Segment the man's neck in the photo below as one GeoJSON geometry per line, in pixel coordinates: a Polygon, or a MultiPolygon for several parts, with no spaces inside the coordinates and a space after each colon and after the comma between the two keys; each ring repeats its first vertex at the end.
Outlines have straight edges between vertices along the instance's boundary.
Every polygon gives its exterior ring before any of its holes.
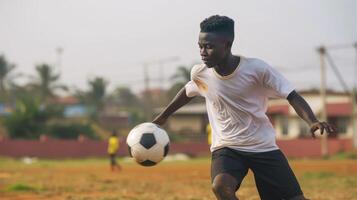
{"type": "Polygon", "coordinates": [[[238,66],[240,61],[240,57],[239,56],[235,56],[231,54],[230,54],[226,60],[226,61],[221,64],[219,64],[215,67],[214,68],[217,73],[222,76],[227,76],[233,73],[238,66]]]}

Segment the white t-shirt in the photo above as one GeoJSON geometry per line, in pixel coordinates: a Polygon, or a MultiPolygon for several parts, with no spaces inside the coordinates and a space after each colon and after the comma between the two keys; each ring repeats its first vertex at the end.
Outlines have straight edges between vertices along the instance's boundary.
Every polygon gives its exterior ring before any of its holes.
{"type": "Polygon", "coordinates": [[[278,72],[262,60],[251,58],[241,57],[239,65],[233,73],[227,76],[222,76],[217,73],[214,68],[209,68],[203,64],[194,66],[191,71],[191,80],[185,86],[187,96],[192,97],[198,95],[205,97],[208,116],[212,131],[212,138],[211,151],[226,147],[242,151],[251,152],[264,152],[278,149],[275,140],[275,131],[266,114],[267,108],[267,102],[269,97],[286,98],[294,89],[293,85],[278,72]]]}

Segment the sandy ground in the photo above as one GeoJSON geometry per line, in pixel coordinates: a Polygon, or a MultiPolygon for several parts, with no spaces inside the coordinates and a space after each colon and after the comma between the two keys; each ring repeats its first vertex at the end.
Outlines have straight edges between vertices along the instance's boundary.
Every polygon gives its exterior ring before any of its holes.
{"type": "MultiPolygon", "coordinates": [[[[215,199],[211,191],[210,182],[210,159],[196,159],[188,161],[180,161],[164,162],[154,167],[146,168],[129,161],[120,160],[124,170],[117,172],[111,172],[106,159],[75,160],[39,161],[31,164],[25,164],[19,160],[0,159],[0,200],[7,200],[122,200],[162,200],[198,200],[215,199]]],[[[315,200],[357,200],[357,160],[292,160],[290,163],[307,197],[315,200]]],[[[244,200],[260,200],[255,186],[253,176],[249,173],[238,192],[238,196],[244,200]]]]}

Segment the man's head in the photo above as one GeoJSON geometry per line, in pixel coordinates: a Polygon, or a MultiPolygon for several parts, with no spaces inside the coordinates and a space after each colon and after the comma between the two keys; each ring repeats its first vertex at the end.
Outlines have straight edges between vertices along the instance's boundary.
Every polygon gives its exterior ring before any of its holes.
{"type": "Polygon", "coordinates": [[[115,136],[116,138],[117,134],[117,131],[116,130],[112,130],[112,132],[111,136],[115,136]]]}
{"type": "Polygon", "coordinates": [[[213,67],[225,61],[227,57],[231,54],[231,47],[233,43],[234,39],[234,21],[231,19],[225,16],[214,15],[204,20],[200,23],[200,28],[201,28],[199,36],[199,40],[198,45],[199,43],[201,57],[204,63],[209,67],[213,67]]]}

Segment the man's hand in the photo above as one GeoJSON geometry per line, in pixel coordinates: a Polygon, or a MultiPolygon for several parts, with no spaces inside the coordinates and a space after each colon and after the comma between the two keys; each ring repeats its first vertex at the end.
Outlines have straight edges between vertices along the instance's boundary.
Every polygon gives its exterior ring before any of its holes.
{"type": "Polygon", "coordinates": [[[320,134],[323,135],[325,131],[326,132],[329,134],[331,133],[335,133],[335,128],[331,126],[331,125],[326,122],[315,122],[310,125],[310,131],[312,135],[313,138],[315,138],[315,131],[319,129],[320,130],[320,134]]]}
{"type": "Polygon", "coordinates": [[[319,129],[320,129],[320,134],[323,135],[325,131],[329,134],[335,132],[335,129],[329,124],[325,122],[319,122],[316,118],[310,107],[306,101],[294,90],[288,95],[287,99],[294,109],[299,116],[306,122],[310,125],[310,131],[312,135],[313,138],[315,138],[315,131],[319,129]]]}

